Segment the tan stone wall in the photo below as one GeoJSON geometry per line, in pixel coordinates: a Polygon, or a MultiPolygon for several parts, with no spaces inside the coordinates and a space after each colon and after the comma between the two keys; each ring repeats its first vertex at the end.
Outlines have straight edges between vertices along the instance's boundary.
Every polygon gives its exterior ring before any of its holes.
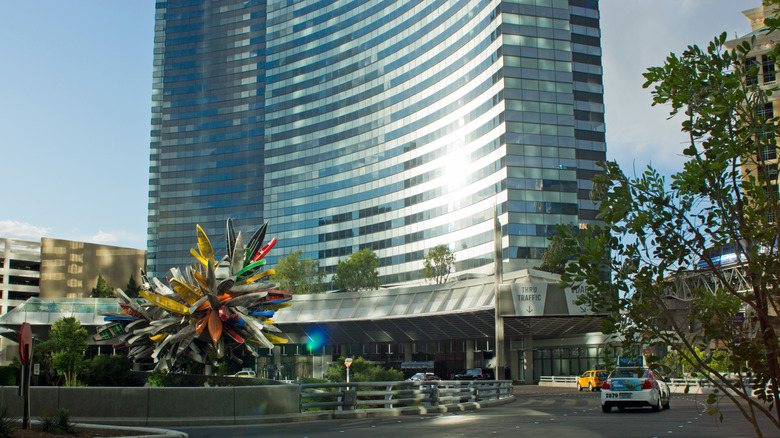
{"type": "Polygon", "coordinates": [[[141,284],[140,271],[146,267],[146,250],[126,248],[49,238],[42,238],[40,293],[40,297],[88,297],[100,274],[111,287],[124,289],[131,275],[141,284]]]}

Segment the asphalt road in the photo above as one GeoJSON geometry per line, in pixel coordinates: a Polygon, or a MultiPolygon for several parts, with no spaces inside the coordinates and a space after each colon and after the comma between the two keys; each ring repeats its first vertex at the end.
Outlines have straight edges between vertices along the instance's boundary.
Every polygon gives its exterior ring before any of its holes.
{"type": "MultiPolygon", "coordinates": [[[[191,438],[226,437],[341,438],[347,437],[388,438],[424,437],[428,438],[461,437],[492,437],[503,436],[545,438],[562,437],[592,438],[623,437],[752,437],[756,435],[752,427],[728,400],[721,400],[719,406],[724,417],[723,422],[707,413],[706,395],[675,395],[671,400],[671,409],[656,413],[648,409],[619,411],[615,409],[609,415],[601,412],[599,393],[579,392],[573,389],[517,386],[515,390],[516,401],[505,405],[457,413],[404,416],[389,418],[319,421],[300,423],[184,428],[174,428],[188,433],[191,438]]],[[[766,421],[764,436],[780,438],[780,430],[772,428],[766,421]]]]}

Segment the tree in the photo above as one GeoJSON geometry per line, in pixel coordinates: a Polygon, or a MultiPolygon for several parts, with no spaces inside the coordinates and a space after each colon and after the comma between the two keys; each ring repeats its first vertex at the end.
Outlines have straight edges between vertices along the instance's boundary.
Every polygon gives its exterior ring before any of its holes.
{"type": "Polygon", "coordinates": [[[720,373],[737,372],[739,368],[734,366],[730,361],[731,357],[729,353],[723,350],[717,350],[704,351],[697,347],[694,348],[693,354],[697,355],[697,359],[693,359],[690,352],[685,352],[675,351],[668,354],[663,357],[660,362],[665,371],[670,375],[676,377],[685,377],[690,376],[695,377],[699,377],[696,371],[696,364],[699,360],[704,362],[720,373]]]}
{"type": "Polygon", "coordinates": [[[43,348],[50,353],[51,361],[51,365],[58,375],[65,377],[65,386],[76,386],[78,375],[81,371],[84,353],[87,347],[87,330],[81,326],[80,322],[75,317],[67,317],[56,321],[51,327],[49,333],[49,339],[43,343],[43,348]]]}
{"type": "Polygon", "coordinates": [[[139,297],[139,293],[142,289],[140,285],[136,281],[132,275],[131,275],[124,291],[127,296],[131,298],[135,298],[139,297]]]}
{"type": "Polygon", "coordinates": [[[287,257],[282,258],[279,260],[275,269],[274,279],[280,283],[281,289],[292,292],[302,294],[307,294],[319,292],[324,289],[324,285],[323,281],[325,274],[324,270],[319,267],[319,261],[312,259],[301,259],[302,251],[296,250],[289,253],[287,257]]]}
{"type": "MultiPolygon", "coordinates": [[[[651,166],[638,177],[627,177],[616,162],[600,163],[604,173],[594,178],[594,190],[604,224],[575,234],[570,227],[557,226],[569,254],[579,254],[561,278],[569,285],[587,284],[589,288],[582,301],[597,312],[605,313],[602,330],[624,335],[624,353],[639,352],[642,346],[669,349],[685,359],[697,373],[711,382],[723,396],[731,400],[760,436],[759,416],[769,419],[776,428],[780,428],[780,400],[778,394],[778,344],[776,320],[780,261],[777,256],[780,233],[778,191],[764,159],[766,151],[777,151],[778,120],[764,112],[768,91],[744,79],[757,71],[748,59],[752,44],[746,43],[726,51],[724,33],[704,50],[692,45],[681,56],[669,55],[664,66],[647,70],[645,87],[651,87],[655,105],[668,105],[671,116],[683,115],[682,129],[688,136],[683,169],[672,175],[670,183],[651,166]],[[726,350],[740,377],[751,376],[760,397],[752,397],[752,387],[733,382],[707,359],[715,347],[726,350]],[[732,247],[742,263],[739,271],[753,288],[741,290],[731,270],[720,267],[712,249],[732,247]],[[689,289],[682,289],[678,284],[688,278],[689,289]]],[[[714,394],[708,401],[713,405],[717,398],[714,394]]]]}
{"type": "Polygon", "coordinates": [[[437,285],[446,282],[450,273],[450,266],[455,263],[455,255],[447,245],[439,244],[430,249],[423,259],[423,274],[426,279],[433,279],[437,285]]]}
{"type": "Polygon", "coordinates": [[[108,285],[101,275],[99,275],[96,286],[91,291],[91,297],[96,298],[114,298],[114,288],[108,285]]]}
{"type": "Polygon", "coordinates": [[[133,363],[126,355],[118,354],[108,355],[100,354],[84,362],[84,377],[82,380],[91,386],[136,386],[138,379],[132,371],[133,363]]]}
{"type": "MultiPolygon", "coordinates": [[[[361,357],[356,357],[352,362],[350,366],[350,382],[398,381],[403,380],[403,373],[397,370],[387,369],[368,360],[361,357]]],[[[327,379],[332,382],[345,382],[346,378],[346,372],[345,357],[340,357],[336,362],[329,367],[327,379]]]]}
{"type": "Polygon", "coordinates": [[[542,263],[538,269],[540,270],[557,274],[563,274],[567,263],[569,259],[569,254],[564,250],[566,249],[560,235],[554,235],[549,238],[550,242],[542,255],[542,263]]]}
{"type": "Polygon", "coordinates": [[[336,287],[350,291],[356,292],[362,289],[377,289],[379,285],[378,272],[379,258],[371,249],[365,248],[350,255],[346,261],[339,261],[336,267],[336,273],[334,279],[336,287]]]}

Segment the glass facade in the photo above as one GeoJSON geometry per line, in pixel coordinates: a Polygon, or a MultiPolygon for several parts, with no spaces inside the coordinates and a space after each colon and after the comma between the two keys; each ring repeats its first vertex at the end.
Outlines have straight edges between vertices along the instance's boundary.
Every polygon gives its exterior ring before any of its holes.
{"type": "MultiPolygon", "coordinates": [[[[212,236],[224,236],[226,217],[234,217],[238,226],[257,227],[263,219],[263,185],[264,137],[265,1],[221,1],[185,0],[156,3],[148,230],[148,270],[155,275],[164,275],[172,266],[181,266],[190,262],[189,249],[195,246],[195,224],[199,224],[212,236]]],[[[224,241],[211,242],[224,253],[224,241]]]]}
{"type": "Polygon", "coordinates": [[[382,285],[419,279],[425,250],[444,243],[455,252],[458,273],[492,264],[493,206],[498,205],[504,258],[519,268],[537,265],[555,224],[578,226],[595,221],[595,209],[588,196],[597,161],[605,158],[603,97],[598,4],[596,0],[408,0],[212,2],[190,0],[158,2],[149,215],[149,270],[160,274],[172,266],[188,263],[197,222],[211,235],[221,235],[226,217],[234,217],[239,227],[254,228],[264,220],[270,221],[268,235],[280,239],[268,263],[299,249],[331,273],[340,259],[368,247],[381,258],[380,279],[382,285]]]}

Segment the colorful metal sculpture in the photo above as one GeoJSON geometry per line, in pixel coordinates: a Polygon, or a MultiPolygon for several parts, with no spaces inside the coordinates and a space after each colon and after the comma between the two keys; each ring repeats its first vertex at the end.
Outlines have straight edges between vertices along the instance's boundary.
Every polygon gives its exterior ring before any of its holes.
{"type": "Polygon", "coordinates": [[[262,281],[274,273],[273,269],[263,271],[264,258],[277,242],[276,237],[263,246],[268,222],[262,225],[245,246],[241,232],[236,233],[231,219],[227,219],[226,254],[218,263],[209,239],[201,227],[197,226],[198,250],[190,249],[196,261],[183,269],[173,268],[167,285],[156,278],[143,278],[142,300],[131,299],[120,289],[116,290],[123,312],[104,315],[109,325],[98,331],[101,338],[116,337],[120,342],[115,348],[128,346],[130,358],[136,361],[152,358],[156,363],[155,371],[168,371],[184,358],[200,363],[216,364],[214,359],[226,357],[240,363],[240,359],[233,354],[235,348],[242,348],[257,357],[259,348],[269,348],[288,341],[272,333],[281,333],[271,319],[275,311],[290,305],[292,293],[276,290],[278,284],[262,281]],[[121,324],[122,330],[117,329],[116,324],[121,324]]]}

